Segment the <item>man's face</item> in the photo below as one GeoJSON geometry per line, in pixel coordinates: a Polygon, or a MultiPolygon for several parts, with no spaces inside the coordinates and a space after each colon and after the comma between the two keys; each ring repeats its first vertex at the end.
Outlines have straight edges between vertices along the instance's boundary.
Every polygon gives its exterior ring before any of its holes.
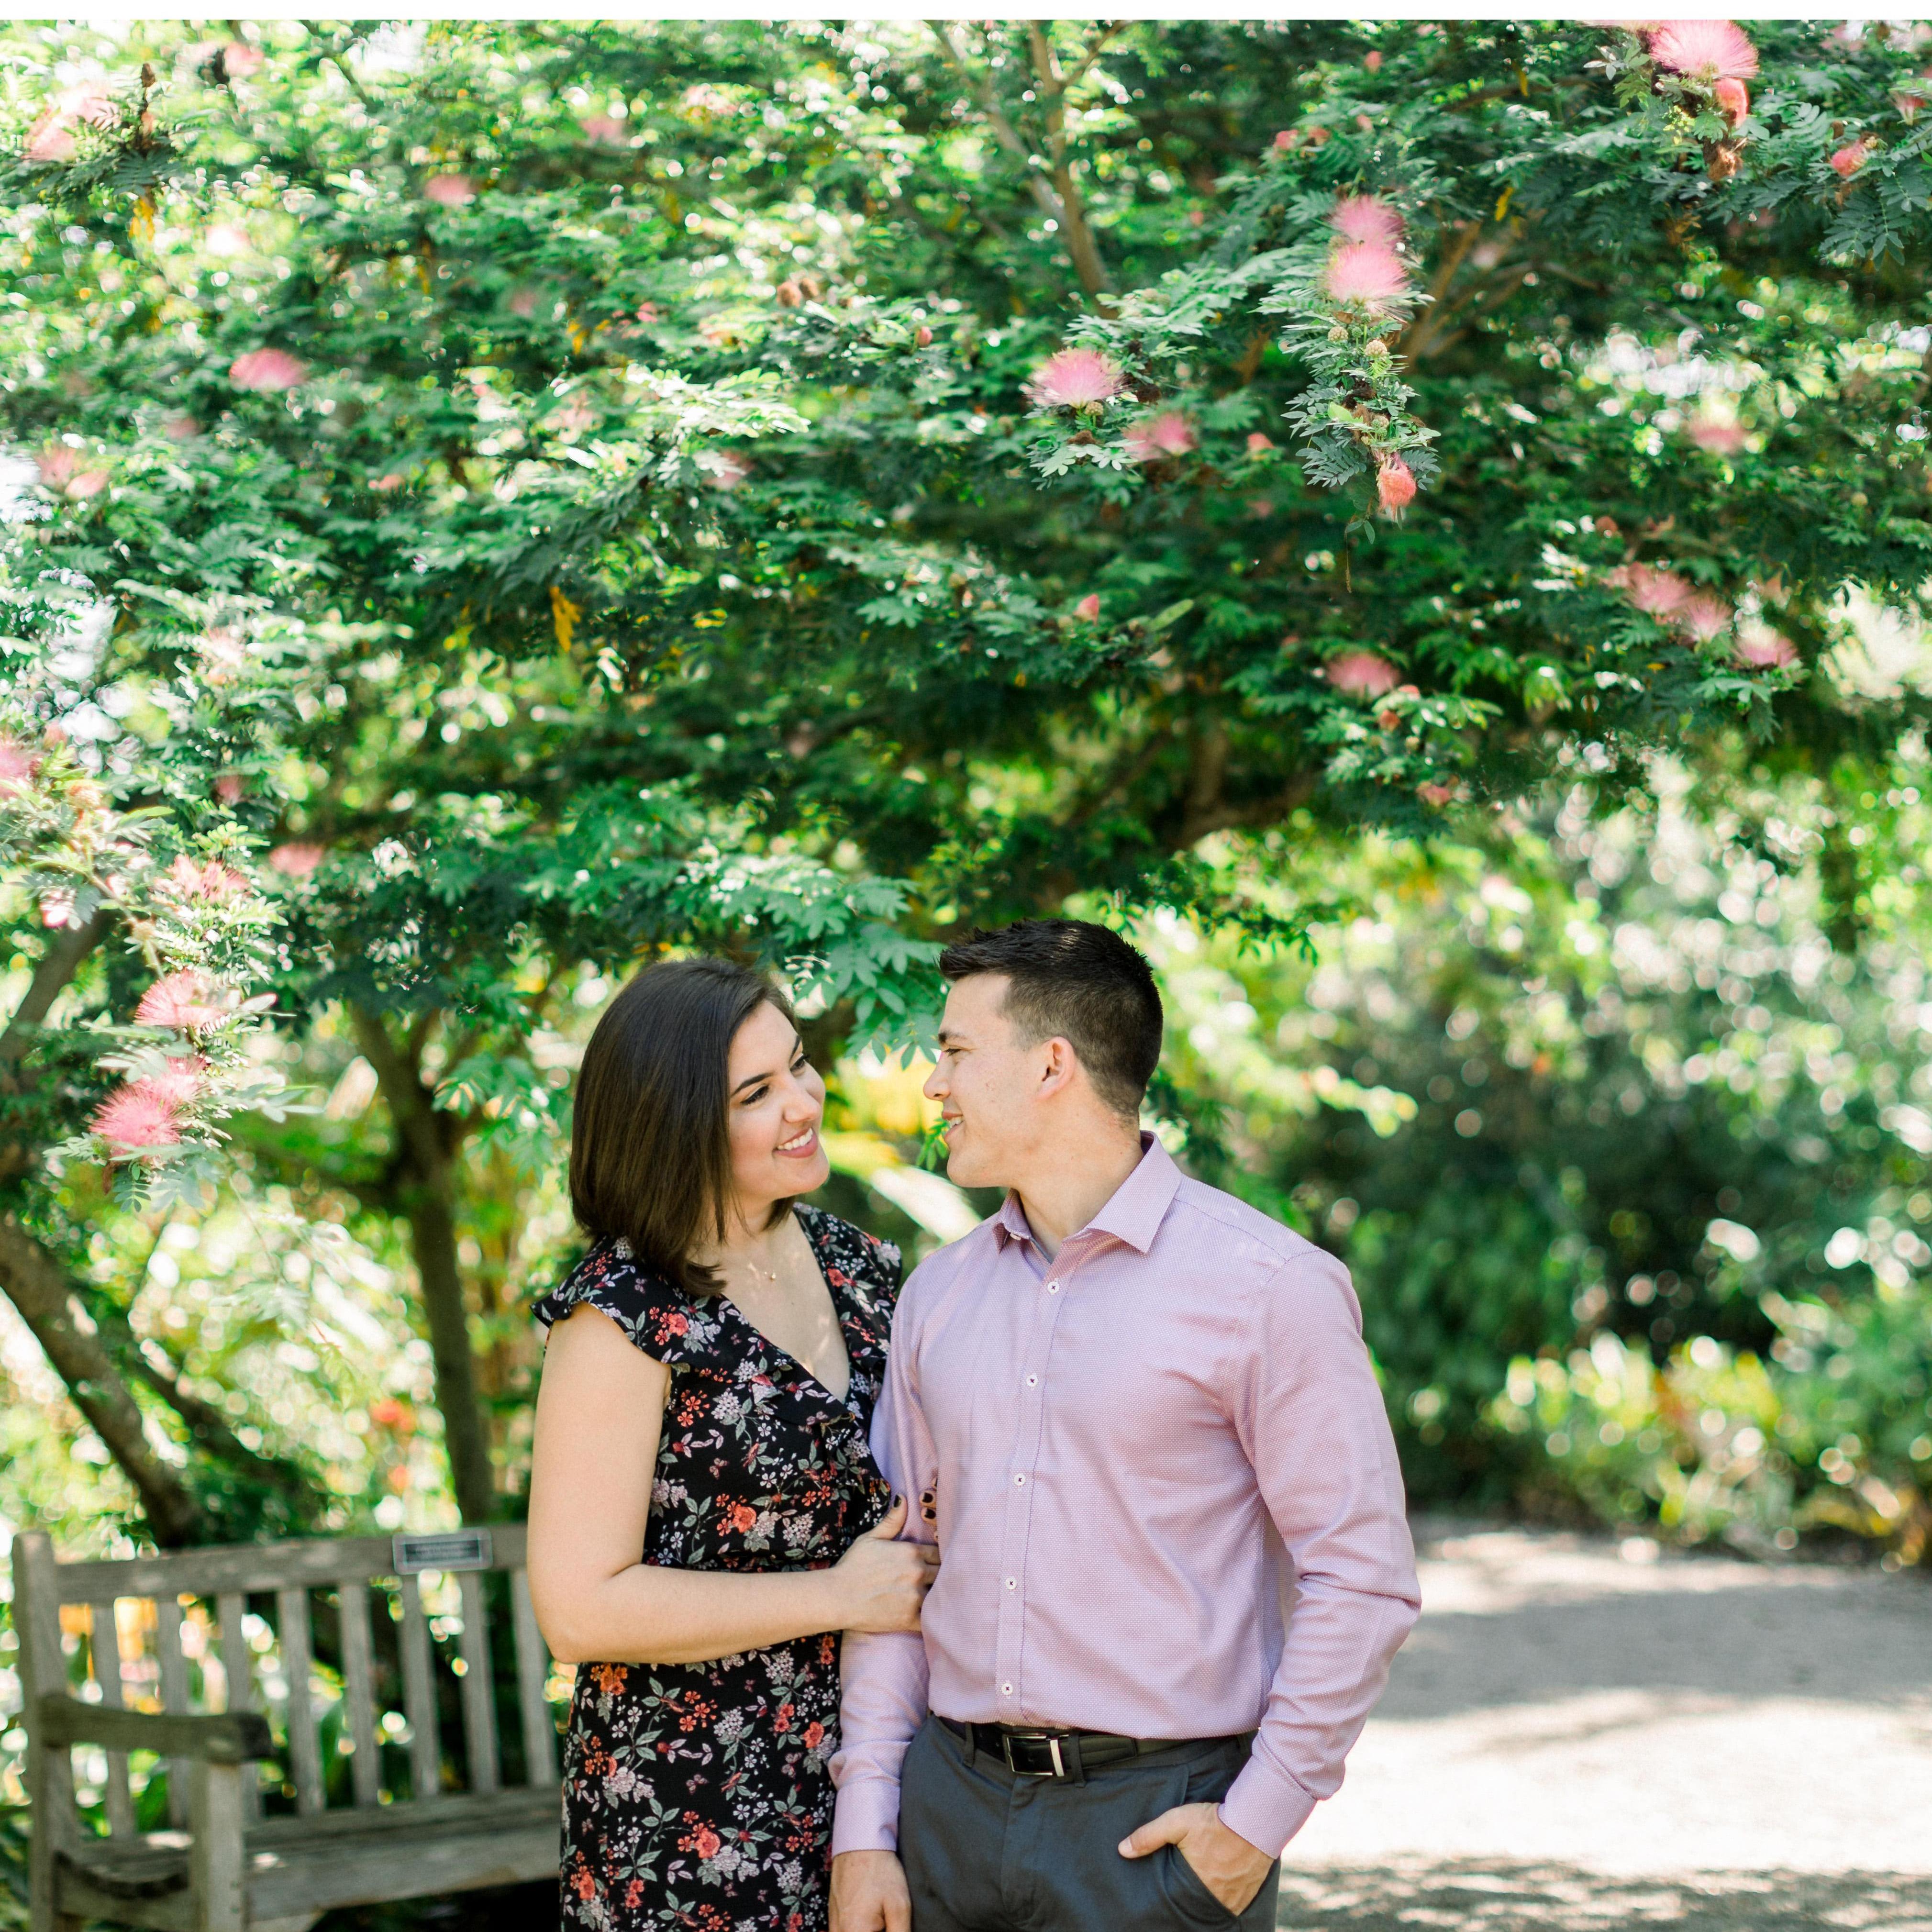
{"type": "Polygon", "coordinates": [[[939,1032],[938,1064],[922,1090],[940,1102],[948,1152],[947,1175],[964,1186],[1011,1186],[1022,1180],[1038,1124],[1033,1102],[1042,1075],[1045,1042],[1022,1047],[1001,1007],[1010,982],[1006,975],[977,974],[953,983],[949,993],[939,1032]]]}

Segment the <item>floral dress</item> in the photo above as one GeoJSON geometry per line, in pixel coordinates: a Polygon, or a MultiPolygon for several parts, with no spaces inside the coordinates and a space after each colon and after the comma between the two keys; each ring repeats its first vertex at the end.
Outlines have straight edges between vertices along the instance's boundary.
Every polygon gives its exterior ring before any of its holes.
{"type": "MultiPolygon", "coordinates": [[[[580,1664],[565,1748],[562,1904],[564,1924],[608,1932],[646,1928],[821,1932],[826,1924],[832,1757],[838,1747],[838,1636],[830,1632],[698,1664],[580,1664]]],[[[723,1298],[696,1297],[636,1264],[626,1242],[604,1239],[534,1313],[547,1327],[581,1304],[599,1309],[671,1373],[643,1557],[647,1563],[700,1570],[753,1572],[828,1567],[886,1514],[890,1495],[867,1444],[901,1274],[898,1251],[832,1216],[802,1206],[794,1210],[819,1262],[837,1311],[851,1368],[847,1396],[838,1400],[723,1298]]]]}

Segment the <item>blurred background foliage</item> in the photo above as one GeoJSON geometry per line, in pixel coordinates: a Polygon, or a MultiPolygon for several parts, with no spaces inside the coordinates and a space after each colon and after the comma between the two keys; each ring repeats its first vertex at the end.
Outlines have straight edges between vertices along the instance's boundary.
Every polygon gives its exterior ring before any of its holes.
{"type": "Polygon", "coordinates": [[[454,1522],[520,1509],[538,1351],[524,1310],[575,1250],[560,1174],[572,1069],[604,1004],[650,957],[712,947],[790,975],[832,1086],[830,1204],[922,1253],[987,1210],[923,1168],[919,1040],[936,944],[970,922],[1066,909],[1122,923],[1156,960],[1171,1020],[1150,1118],[1184,1160],[1346,1257],[1418,1500],[1604,1522],[1744,1551],[1925,1561],[1932,1530],[1932,1124],[1926,895],[1927,103],[1918,30],[1754,22],[1748,106],[1620,29],[1562,23],[1064,22],[962,28],[688,22],[10,26],[0,33],[0,1534],[38,1521],[68,1551],[454,1522]],[[1331,289],[1337,195],[1383,196],[1403,295],[1387,326],[1331,289]],[[1042,364],[1079,344],[1114,358],[1118,386],[1088,412],[1043,393],[1042,364]],[[1360,371],[1309,454],[1310,316],[1360,371]],[[1406,509],[1373,479],[1398,440],[1420,436],[1406,509]]]}

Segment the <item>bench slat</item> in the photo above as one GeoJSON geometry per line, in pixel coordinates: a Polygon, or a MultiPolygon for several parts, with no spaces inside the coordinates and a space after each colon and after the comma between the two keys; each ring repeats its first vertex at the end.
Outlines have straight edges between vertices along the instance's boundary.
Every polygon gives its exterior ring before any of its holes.
{"type": "MultiPolygon", "coordinates": [[[[182,1642],[183,1611],[178,1597],[164,1594],[156,1599],[157,1642],[160,1690],[164,1712],[172,1715],[188,1715],[190,1710],[188,1673],[182,1642]]],[[[177,1756],[166,1760],[170,1826],[178,1830],[185,1827],[188,1817],[188,1761],[177,1756]]]]}
{"type": "MultiPolygon", "coordinates": [[[[114,1600],[111,1598],[90,1604],[90,1658],[94,1678],[101,1692],[101,1702],[109,1708],[118,1710],[125,1708],[118,1632],[114,1600]]],[[[127,1752],[110,1750],[106,1754],[107,1775],[105,1804],[110,1838],[132,1836],[134,1828],[127,1752]]]]}
{"type": "Polygon", "coordinates": [[[520,1711],[528,1784],[536,1787],[558,1782],[554,1724],[544,1692],[550,1659],[535,1618],[526,1570],[519,1568],[511,1573],[509,1582],[520,1711]]]}
{"type": "MultiPolygon", "coordinates": [[[[166,1555],[54,1565],[57,1590],[62,1603],[91,1603],[106,1596],[152,1598],[164,1594],[214,1598],[226,1592],[256,1594],[291,1587],[332,1588],[345,1577],[364,1581],[395,1574],[393,1540],[387,1536],[326,1540],[305,1540],[188,1550],[166,1555]]],[[[488,1525],[494,1570],[522,1567],[525,1559],[526,1527],[522,1524],[488,1525]]]]}
{"type": "Polygon", "coordinates": [[[435,1686],[434,1652],[427,1618],[422,1604],[418,1578],[411,1574],[399,1580],[404,1615],[402,1644],[406,1715],[410,1726],[412,1798],[420,1802],[432,1802],[442,1797],[440,1731],[435,1686]]]}
{"type": "Polygon", "coordinates": [[[463,1718],[470,1789],[477,1793],[494,1792],[500,1784],[494,1703],[494,1675],[482,1577],[477,1572],[464,1572],[458,1576],[463,1620],[459,1647],[466,1668],[461,1681],[463,1718]]]}
{"type": "Polygon", "coordinates": [[[276,1592],[282,1666],[287,1686],[286,1722],[298,1811],[305,1815],[317,1814],[325,1808],[325,1792],[311,1687],[312,1657],[309,1600],[306,1587],[280,1588],[276,1592]]]}
{"type": "Polygon", "coordinates": [[[355,1803],[358,1808],[375,1806],[380,1800],[380,1764],[376,1741],[370,1590],[364,1582],[344,1581],[339,1588],[344,1658],[344,1696],[353,1750],[350,1762],[355,1803]]]}
{"type": "MultiPolygon", "coordinates": [[[[222,1592],[217,1597],[221,1659],[226,1685],[226,1710],[231,1714],[251,1712],[256,1708],[253,1670],[253,1657],[244,1628],[246,1598],[239,1592],[222,1592]]],[[[251,1769],[242,1778],[242,1812],[244,1824],[260,1814],[260,1799],[259,1770],[251,1769]]]]}

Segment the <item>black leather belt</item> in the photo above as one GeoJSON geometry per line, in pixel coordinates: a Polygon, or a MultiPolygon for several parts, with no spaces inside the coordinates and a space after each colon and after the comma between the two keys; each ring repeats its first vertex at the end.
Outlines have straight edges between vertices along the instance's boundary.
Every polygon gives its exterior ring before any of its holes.
{"type": "Polygon", "coordinates": [[[1085,1774],[1138,1756],[1175,1749],[1194,1741],[1143,1740],[1108,1733],[960,1723],[935,1713],[938,1720],[974,1750],[1000,1760],[1014,1775],[1084,1782],[1085,1774]]]}

